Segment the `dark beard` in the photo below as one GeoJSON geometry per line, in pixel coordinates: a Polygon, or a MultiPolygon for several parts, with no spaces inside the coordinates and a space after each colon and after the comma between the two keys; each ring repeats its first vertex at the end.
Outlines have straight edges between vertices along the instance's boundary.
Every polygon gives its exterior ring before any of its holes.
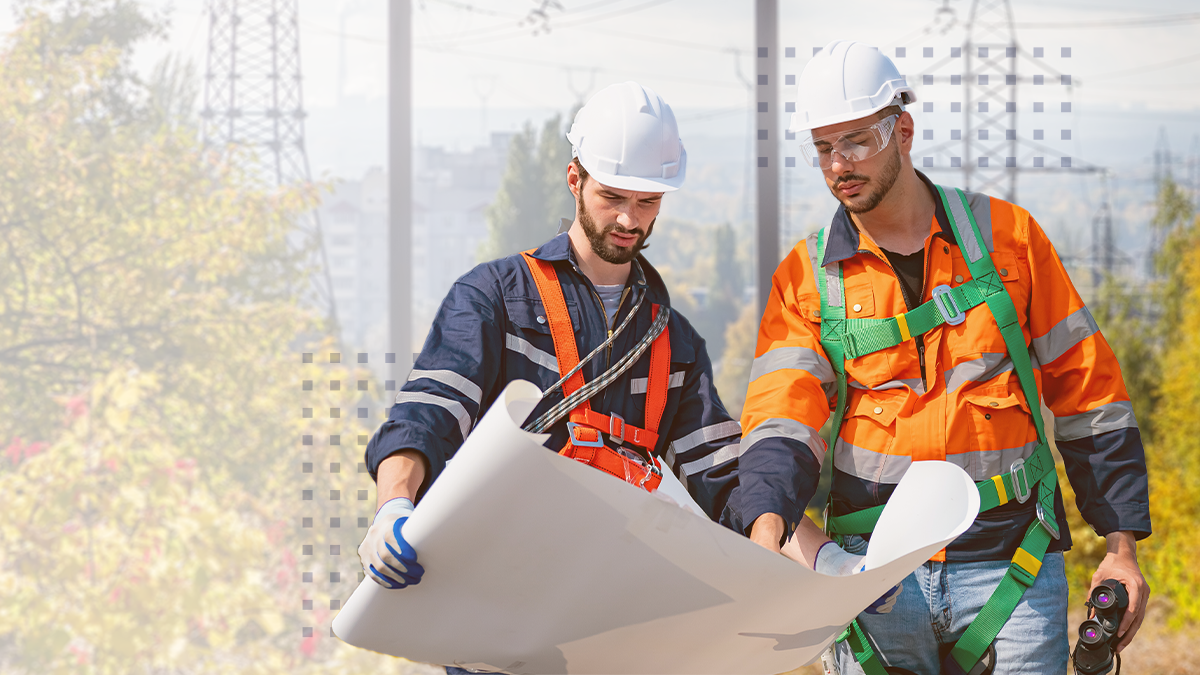
{"type": "Polygon", "coordinates": [[[878,177],[876,182],[864,176],[852,174],[838,178],[831,188],[835,197],[840,201],[849,213],[866,213],[876,208],[882,201],[896,182],[901,166],[898,145],[893,151],[889,160],[878,177]],[[851,180],[862,181],[870,188],[874,186],[865,197],[865,201],[855,204],[851,203],[837,194],[836,189],[840,184],[851,180]]]}
{"type": "Polygon", "coordinates": [[[614,223],[601,230],[592,217],[583,202],[582,193],[577,201],[579,210],[579,220],[593,251],[600,259],[612,264],[620,265],[629,263],[643,250],[648,247],[645,242],[652,232],[655,220],[650,222],[644,234],[639,237],[633,245],[627,248],[618,247],[610,243],[607,238],[608,232],[632,233],[614,223]]]}

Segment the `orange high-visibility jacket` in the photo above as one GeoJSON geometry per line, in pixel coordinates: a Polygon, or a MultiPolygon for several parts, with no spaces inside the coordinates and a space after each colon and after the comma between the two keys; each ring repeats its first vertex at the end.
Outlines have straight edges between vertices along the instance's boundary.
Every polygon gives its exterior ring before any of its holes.
{"type": "MultiPolygon", "coordinates": [[[[897,346],[846,361],[848,400],[842,429],[833,449],[832,511],[836,516],[884,503],[913,460],[946,460],[961,466],[977,482],[1008,471],[1014,461],[1028,457],[1038,444],[1029,406],[1007,353],[1006,346],[986,304],[969,310],[962,325],[945,324],[897,346]]],[[[996,198],[967,193],[982,236],[1018,312],[1043,397],[1055,417],[1055,437],[1084,516],[1101,535],[1120,529],[1149,535],[1148,493],[1143,448],[1119,365],[1042,229],[1024,209],[996,198]]],[[[814,270],[843,266],[846,318],[885,318],[909,311],[897,275],[872,239],[861,235],[842,207],[828,228],[825,260],[818,261],[816,233],[796,245],[774,273],[772,292],[762,320],[742,420],[741,494],[737,498],[741,525],[746,529],[763,513],[780,513],[793,528],[815,491],[827,444],[818,435],[836,400],[835,374],[819,341],[821,301],[814,270]]],[[[1022,505],[1015,501],[982,514],[976,524],[947,550],[947,560],[1010,559],[1034,514],[1034,499],[1022,505]]],[[[938,285],[958,286],[971,277],[936,192],[937,211],[925,252],[923,303],[938,285]]],[[[1063,539],[1051,544],[1051,551],[1069,548],[1069,534],[1059,493],[1055,506],[1063,539]]]]}

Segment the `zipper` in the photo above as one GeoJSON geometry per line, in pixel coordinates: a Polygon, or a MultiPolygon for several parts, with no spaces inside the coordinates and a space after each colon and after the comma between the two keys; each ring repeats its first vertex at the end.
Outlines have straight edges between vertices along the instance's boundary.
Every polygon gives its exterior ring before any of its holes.
{"type": "MultiPolygon", "coordinates": [[[[859,253],[867,253],[882,260],[892,273],[896,280],[906,304],[907,311],[913,311],[920,303],[914,305],[905,286],[901,281],[898,274],[886,256],[880,256],[871,251],[860,249],[859,253]]],[[[914,339],[917,349],[919,363],[922,379],[922,383],[926,391],[929,391],[929,384],[926,377],[926,368],[925,347],[923,335],[916,335],[914,339]]],[[[925,281],[928,275],[929,255],[928,247],[923,252],[923,269],[921,282],[922,286],[921,291],[923,297],[925,281]]]]}

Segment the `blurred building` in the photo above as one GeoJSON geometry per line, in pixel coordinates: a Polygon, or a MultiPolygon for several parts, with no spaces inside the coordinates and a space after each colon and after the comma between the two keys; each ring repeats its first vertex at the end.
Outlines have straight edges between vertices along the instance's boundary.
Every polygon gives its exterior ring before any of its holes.
{"type": "MultiPolygon", "coordinates": [[[[487,235],[486,208],[494,200],[506,162],[511,133],[492,133],[490,143],[464,152],[438,147],[416,147],[414,157],[413,248],[412,252],[414,345],[422,345],[436,309],[456,279],[476,264],[478,248],[487,235]]],[[[387,347],[387,173],[377,167],[369,169],[360,180],[339,182],[320,207],[325,242],[342,331],[347,347],[376,353],[394,351],[387,347]]]]}

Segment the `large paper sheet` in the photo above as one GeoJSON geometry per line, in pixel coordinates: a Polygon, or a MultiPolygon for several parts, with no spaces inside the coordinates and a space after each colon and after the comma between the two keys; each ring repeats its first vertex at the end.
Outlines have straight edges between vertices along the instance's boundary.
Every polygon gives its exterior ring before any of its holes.
{"type": "Polygon", "coordinates": [[[403,530],[427,571],[419,586],[387,591],[368,579],[360,584],[332,624],[336,634],[348,644],[417,661],[520,674],[597,673],[781,673],[811,662],[852,618],[970,526],[979,510],[978,491],[964,471],[946,462],[916,462],[901,482],[880,520],[867,552],[868,571],[848,577],[823,576],[685,509],[541,447],[544,438],[519,429],[541,393],[529,382],[517,381],[508,386],[422,500],[403,530]]]}

